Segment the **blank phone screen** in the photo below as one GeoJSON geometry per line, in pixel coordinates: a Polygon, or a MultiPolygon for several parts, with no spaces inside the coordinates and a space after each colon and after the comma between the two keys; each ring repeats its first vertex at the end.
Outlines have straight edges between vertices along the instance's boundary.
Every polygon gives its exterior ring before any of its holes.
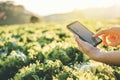
{"type": "Polygon", "coordinates": [[[78,35],[81,39],[93,45],[93,46],[97,46],[101,41],[101,39],[99,38],[93,38],[92,35],[93,37],[93,32],[92,32],[85,27],[85,26],[80,23],[81,22],[75,21],[77,22],[74,22],[70,24],[67,26],[68,28],[69,29],[74,33],[78,35]]]}

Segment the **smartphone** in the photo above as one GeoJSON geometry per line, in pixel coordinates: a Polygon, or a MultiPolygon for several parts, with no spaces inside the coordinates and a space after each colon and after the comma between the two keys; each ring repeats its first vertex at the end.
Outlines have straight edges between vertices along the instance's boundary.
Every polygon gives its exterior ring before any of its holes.
{"type": "Polygon", "coordinates": [[[96,38],[91,37],[95,34],[92,32],[84,26],[84,25],[77,21],[76,21],[72,23],[71,22],[68,26],[67,24],[67,28],[75,34],[77,35],[83,40],[91,44],[95,47],[103,41],[98,37],[96,38]]]}

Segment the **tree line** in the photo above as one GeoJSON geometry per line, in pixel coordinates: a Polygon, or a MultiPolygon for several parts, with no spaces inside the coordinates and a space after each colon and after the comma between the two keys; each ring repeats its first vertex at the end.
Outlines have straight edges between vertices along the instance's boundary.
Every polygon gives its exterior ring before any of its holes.
{"type": "Polygon", "coordinates": [[[0,25],[3,25],[16,24],[31,23],[33,23],[41,21],[40,17],[36,15],[31,12],[26,10],[24,7],[25,6],[19,5],[15,5],[13,1],[7,1],[5,2],[0,2],[0,25]]]}

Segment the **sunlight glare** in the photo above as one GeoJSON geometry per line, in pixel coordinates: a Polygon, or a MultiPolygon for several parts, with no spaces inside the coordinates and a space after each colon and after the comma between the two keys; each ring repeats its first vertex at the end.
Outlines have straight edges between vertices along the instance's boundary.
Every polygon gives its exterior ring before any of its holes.
{"type": "Polygon", "coordinates": [[[113,0],[115,1],[111,0],[15,0],[15,1],[17,4],[21,4],[25,6],[26,9],[34,12],[41,15],[46,15],[56,13],[60,13],[69,12],[76,9],[83,9],[87,8],[100,7],[107,7],[118,4],[120,3],[120,0],[113,0]]]}

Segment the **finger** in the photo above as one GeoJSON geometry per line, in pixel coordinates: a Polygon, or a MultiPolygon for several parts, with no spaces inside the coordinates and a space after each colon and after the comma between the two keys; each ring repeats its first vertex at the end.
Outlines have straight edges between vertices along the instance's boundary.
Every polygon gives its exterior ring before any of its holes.
{"type": "Polygon", "coordinates": [[[80,37],[76,35],[74,35],[77,42],[81,44],[82,43],[84,43],[84,41],[80,39],[80,37]]]}
{"type": "Polygon", "coordinates": [[[94,38],[104,34],[108,34],[109,32],[108,28],[107,30],[103,30],[99,31],[95,34],[93,36],[94,38]]]}
{"type": "Polygon", "coordinates": [[[119,41],[115,42],[117,41],[113,42],[112,42],[107,45],[114,47],[115,47],[120,44],[120,42],[119,41]]]}
{"type": "Polygon", "coordinates": [[[75,34],[74,35],[75,39],[78,38],[79,38],[79,36],[75,34]]]}
{"type": "Polygon", "coordinates": [[[92,52],[90,51],[95,51],[100,49],[94,47],[90,44],[89,43],[82,40],[77,36],[75,34],[76,41],[78,45],[80,51],[81,51],[87,55],[88,55],[92,52]]]}
{"type": "Polygon", "coordinates": [[[78,45],[80,45],[79,38],[77,35],[74,35],[76,41],[78,45]]]}
{"type": "Polygon", "coordinates": [[[76,35],[74,35],[75,39],[77,42],[78,44],[79,41],[79,37],[76,35]]]}
{"type": "Polygon", "coordinates": [[[113,35],[108,35],[108,37],[107,37],[110,42],[113,42],[119,39],[119,35],[117,34],[111,34],[113,35]]]}
{"type": "Polygon", "coordinates": [[[84,49],[84,47],[87,48],[84,46],[88,46],[84,44],[86,43],[85,42],[81,40],[78,36],[75,36],[76,40],[76,41],[78,45],[79,50],[86,54],[86,49],[84,49]]]}
{"type": "Polygon", "coordinates": [[[107,46],[107,42],[106,39],[107,35],[103,34],[102,36],[102,40],[103,44],[107,46]]]}
{"type": "Polygon", "coordinates": [[[79,50],[83,52],[82,46],[81,43],[83,43],[79,41],[81,41],[79,37],[76,35],[74,35],[76,41],[78,46],[79,50]]]}
{"type": "Polygon", "coordinates": [[[107,45],[111,46],[116,47],[114,46],[120,45],[120,37],[118,36],[119,37],[115,40],[111,40],[109,44],[107,45]]]}
{"type": "Polygon", "coordinates": [[[87,43],[88,45],[88,43],[82,40],[76,35],[75,34],[75,38],[78,45],[80,47],[86,46],[87,43]]]}

